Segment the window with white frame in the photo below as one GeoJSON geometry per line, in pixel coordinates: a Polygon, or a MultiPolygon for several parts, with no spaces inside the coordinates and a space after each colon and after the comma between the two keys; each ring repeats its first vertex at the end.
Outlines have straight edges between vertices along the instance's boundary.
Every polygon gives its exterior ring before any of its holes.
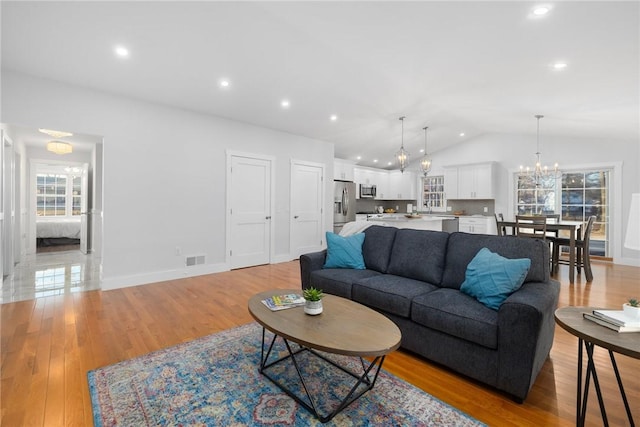
{"type": "Polygon", "coordinates": [[[36,176],[36,215],[40,217],[70,217],[79,216],[81,212],[81,202],[82,196],[81,175],[53,173],[49,174],[45,173],[38,173],[36,176]]]}
{"type": "Polygon", "coordinates": [[[444,176],[428,176],[422,178],[423,186],[422,199],[424,208],[428,210],[432,209],[437,211],[441,211],[445,209],[445,199],[444,180],[444,176]]]}
{"type": "Polygon", "coordinates": [[[560,214],[562,219],[567,220],[586,222],[591,215],[595,216],[590,243],[590,253],[593,255],[608,256],[609,228],[609,208],[611,201],[609,197],[610,174],[612,170],[606,169],[597,170],[580,170],[563,172],[560,179],[549,177],[543,178],[537,182],[530,176],[517,176],[516,195],[516,214],[560,214]]]}

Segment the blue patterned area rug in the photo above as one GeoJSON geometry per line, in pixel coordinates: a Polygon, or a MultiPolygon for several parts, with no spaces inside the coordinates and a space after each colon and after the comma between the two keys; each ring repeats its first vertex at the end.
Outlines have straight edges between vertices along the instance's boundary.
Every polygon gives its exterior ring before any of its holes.
{"type": "MultiPolygon", "coordinates": [[[[95,426],[102,426],[307,426],[323,425],[258,371],[261,354],[262,328],[255,322],[89,372],[88,376],[95,426]]],[[[382,370],[373,389],[367,392],[325,425],[348,426],[473,426],[483,425],[467,415],[394,376],[382,370]]],[[[300,367],[310,378],[307,385],[313,393],[319,393],[321,409],[332,404],[336,394],[342,396],[354,383],[353,378],[345,375],[317,357],[303,357],[301,352],[300,367]]],[[[295,370],[277,366],[271,374],[296,388],[295,370]]],[[[334,360],[356,371],[360,365],[359,359],[329,355],[334,360]]],[[[276,353],[283,356],[286,349],[279,338],[276,342],[276,353]]]]}

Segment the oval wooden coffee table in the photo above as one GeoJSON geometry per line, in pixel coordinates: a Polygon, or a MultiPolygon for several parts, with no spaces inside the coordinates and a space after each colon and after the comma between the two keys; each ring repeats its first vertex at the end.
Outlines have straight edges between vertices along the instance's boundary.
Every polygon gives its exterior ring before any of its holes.
{"type": "Polygon", "coordinates": [[[263,326],[260,372],[286,393],[309,411],[323,423],[328,421],[350,404],[373,387],[386,355],[399,347],[401,342],[401,332],[393,322],[383,315],[360,304],[347,299],[327,294],[323,299],[323,313],[315,317],[305,314],[302,306],[278,311],[271,311],[261,301],[271,296],[294,293],[301,294],[301,289],[294,290],[278,289],[256,294],[249,300],[248,307],[250,313],[257,322],[263,326]],[[339,368],[355,378],[356,382],[347,395],[328,415],[324,416],[318,413],[314,399],[310,394],[299,366],[297,358],[301,352],[308,352],[339,368]],[[290,360],[301,382],[309,403],[293,392],[269,373],[269,368],[290,360]],[[361,358],[362,373],[353,372],[318,353],[318,351],[361,358]],[[287,349],[287,355],[276,360],[269,361],[275,341],[280,336],[287,349]],[[265,329],[271,331],[274,335],[270,343],[266,343],[265,329]],[[292,349],[290,342],[298,344],[300,348],[292,349]],[[374,358],[371,362],[364,357],[374,358]]]}

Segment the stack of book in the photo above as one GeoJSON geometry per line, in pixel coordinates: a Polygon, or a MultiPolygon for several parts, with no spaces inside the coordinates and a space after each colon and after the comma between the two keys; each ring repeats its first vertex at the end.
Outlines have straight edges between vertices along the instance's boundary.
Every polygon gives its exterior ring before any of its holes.
{"type": "Polygon", "coordinates": [[[621,333],[626,332],[640,332],[640,320],[626,316],[622,310],[593,310],[593,313],[583,313],[584,318],[621,333]]]}
{"type": "Polygon", "coordinates": [[[301,295],[297,294],[287,294],[283,295],[275,295],[264,300],[261,302],[266,306],[272,311],[277,311],[295,307],[301,306],[305,304],[305,300],[301,295]]]}

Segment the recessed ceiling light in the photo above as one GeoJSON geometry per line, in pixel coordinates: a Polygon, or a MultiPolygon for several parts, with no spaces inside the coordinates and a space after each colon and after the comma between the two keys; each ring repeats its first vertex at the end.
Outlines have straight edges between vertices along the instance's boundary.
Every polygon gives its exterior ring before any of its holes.
{"type": "Polygon", "coordinates": [[[114,50],[117,56],[122,57],[120,58],[125,58],[129,56],[129,51],[126,47],[122,46],[116,46],[114,50]]]}
{"type": "Polygon", "coordinates": [[[219,86],[222,88],[228,88],[230,85],[230,81],[227,79],[221,79],[219,82],[219,86]]]}
{"type": "Polygon", "coordinates": [[[421,153],[425,152],[424,151],[424,148],[422,148],[418,151],[421,153]]]}
{"type": "Polygon", "coordinates": [[[361,160],[361,156],[357,156],[356,158],[357,160],[361,160]]]}
{"type": "Polygon", "coordinates": [[[463,133],[462,131],[459,135],[460,137],[464,137],[465,135],[464,131],[463,133]]]}
{"type": "Polygon", "coordinates": [[[391,164],[392,166],[392,162],[390,160],[387,164],[390,166],[391,164]]]}
{"type": "Polygon", "coordinates": [[[533,14],[537,16],[541,16],[545,15],[550,11],[549,7],[545,6],[539,6],[533,9],[533,14]]]}
{"type": "Polygon", "coordinates": [[[337,115],[333,114],[335,115],[331,115],[330,118],[331,121],[336,121],[338,119],[337,115]]]}
{"type": "Polygon", "coordinates": [[[281,107],[284,108],[289,108],[290,104],[289,100],[285,100],[287,99],[281,101],[281,107]]]}
{"type": "Polygon", "coordinates": [[[553,68],[557,70],[561,70],[566,68],[568,64],[563,62],[558,62],[553,64],[553,68]]]}
{"type": "Polygon", "coordinates": [[[373,162],[376,163],[378,162],[378,159],[374,159],[373,162]]]}

